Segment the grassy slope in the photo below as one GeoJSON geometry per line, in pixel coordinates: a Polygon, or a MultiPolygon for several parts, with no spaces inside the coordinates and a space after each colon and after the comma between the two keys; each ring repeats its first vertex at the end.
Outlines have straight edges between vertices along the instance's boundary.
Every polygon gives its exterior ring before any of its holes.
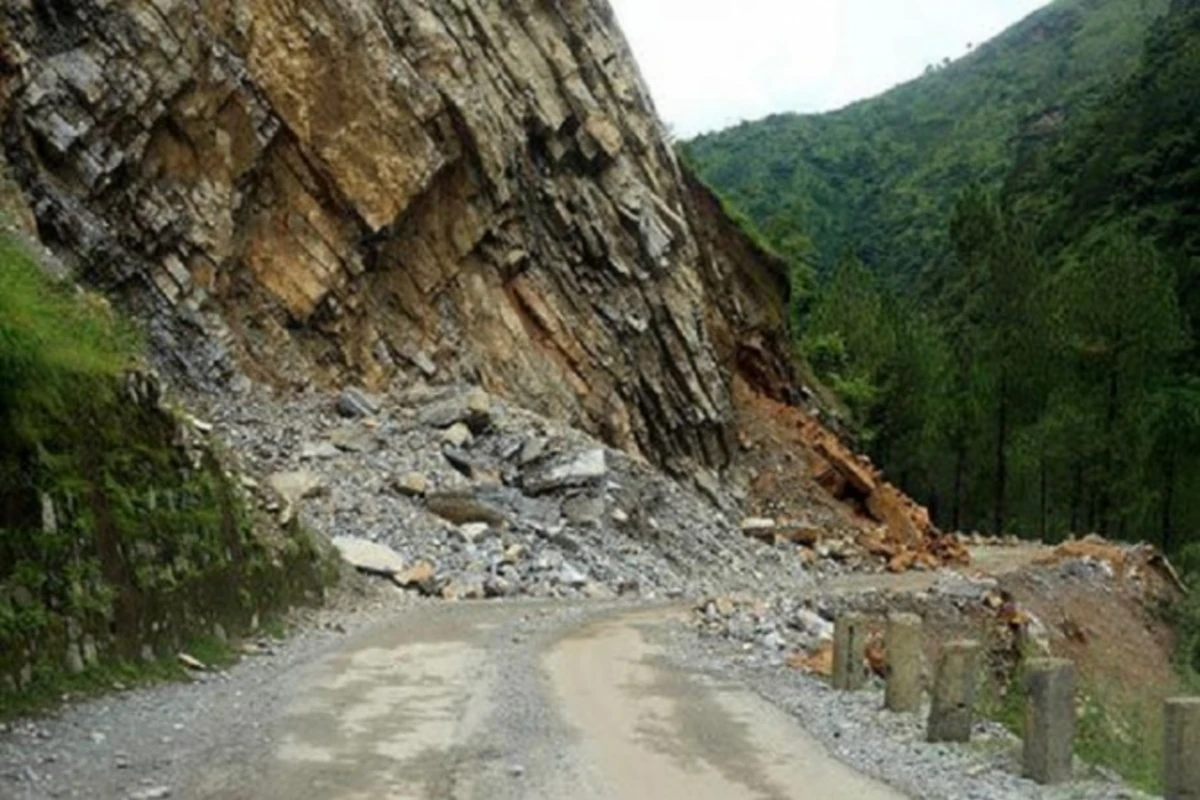
{"type": "Polygon", "coordinates": [[[693,140],[684,147],[702,175],[770,235],[782,220],[795,223],[813,238],[821,263],[827,266],[849,247],[885,275],[913,276],[940,250],[947,216],[957,193],[972,181],[998,188],[1013,166],[1022,137],[1037,132],[1060,111],[1071,119],[1135,67],[1149,25],[1167,9],[1168,0],[1059,0],[958,61],[881,96],[826,115],[778,115],[693,140]]]}
{"type": "Polygon", "coordinates": [[[102,300],[50,280],[18,244],[0,236],[0,717],[33,710],[69,692],[76,694],[178,671],[169,658],[180,646],[193,646],[220,627],[234,636],[245,630],[256,616],[320,594],[322,564],[306,534],[296,529],[268,540],[253,511],[226,475],[215,450],[199,442],[188,444],[177,419],[153,400],[131,397],[124,375],[137,356],[137,343],[102,300]],[[168,659],[161,664],[143,664],[150,653],[168,659]]]}

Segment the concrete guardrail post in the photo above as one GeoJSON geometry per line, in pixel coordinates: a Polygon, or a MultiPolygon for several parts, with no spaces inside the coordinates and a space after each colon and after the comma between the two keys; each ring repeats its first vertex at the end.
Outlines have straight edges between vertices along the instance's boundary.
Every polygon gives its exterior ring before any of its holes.
{"type": "Polygon", "coordinates": [[[1074,663],[1061,659],[1035,659],[1026,664],[1023,764],[1025,776],[1041,784],[1055,784],[1069,781],[1072,776],[1073,744],[1075,728],[1075,701],[1076,677],[1074,663]]]}
{"type": "Polygon", "coordinates": [[[928,721],[927,736],[929,742],[969,742],[974,718],[974,707],[978,678],[979,642],[969,640],[948,642],[943,648],[939,661],[933,693],[932,705],[928,721]]]}
{"type": "Polygon", "coordinates": [[[885,706],[889,711],[905,713],[919,710],[923,694],[922,675],[922,620],[919,615],[907,613],[889,614],[886,638],[886,677],[885,706]]]}
{"type": "Polygon", "coordinates": [[[1165,800],[1200,800],[1200,697],[1167,699],[1165,706],[1165,800]]]}
{"type": "Polygon", "coordinates": [[[867,629],[865,616],[857,613],[847,613],[840,616],[835,622],[834,651],[834,666],[832,686],[836,689],[846,691],[855,691],[862,688],[866,679],[864,664],[864,658],[867,629]]]}

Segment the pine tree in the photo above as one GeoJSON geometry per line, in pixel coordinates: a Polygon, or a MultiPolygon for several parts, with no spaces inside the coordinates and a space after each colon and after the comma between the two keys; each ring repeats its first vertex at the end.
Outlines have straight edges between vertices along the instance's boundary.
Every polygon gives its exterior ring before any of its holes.
{"type": "Polygon", "coordinates": [[[1151,426],[1146,424],[1147,398],[1156,381],[1166,372],[1171,359],[1189,345],[1174,285],[1174,276],[1153,247],[1125,230],[1116,226],[1098,233],[1058,276],[1060,341],[1075,360],[1099,433],[1099,461],[1092,476],[1095,513],[1089,515],[1102,534],[1117,532],[1138,501],[1139,476],[1148,453],[1151,426]]]}

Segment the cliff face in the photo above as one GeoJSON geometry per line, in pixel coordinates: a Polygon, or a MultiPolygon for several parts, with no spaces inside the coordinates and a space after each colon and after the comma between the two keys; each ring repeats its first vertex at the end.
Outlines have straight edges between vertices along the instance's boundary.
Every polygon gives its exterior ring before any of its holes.
{"type": "Polygon", "coordinates": [[[569,420],[614,444],[675,469],[728,463],[733,422],[730,380],[739,368],[761,390],[778,396],[790,390],[783,320],[786,281],[776,265],[733,231],[710,196],[681,174],[606,0],[240,0],[4,0],[0,97],[7,157],[34,210],[42,238],[95,284],[118,294],[150,321],[158,351],[198,385],[216,386],[242,375],[291,385],[359,380],[381,385],[399,373],[460,374],[544,414],[569,420]]]}

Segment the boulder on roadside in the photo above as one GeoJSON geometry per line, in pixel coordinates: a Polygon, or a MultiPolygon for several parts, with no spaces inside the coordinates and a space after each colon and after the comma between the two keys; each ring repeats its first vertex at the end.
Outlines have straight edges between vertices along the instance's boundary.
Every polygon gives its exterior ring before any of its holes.
{"type": "Polygon", "coordinates": [[[486,581],[483,577],[474,575],[467,575],[454,578],[441,589],[441,597],[448,601],[473,600],[480,600],[487,598],[487,592],[485,588],[486,581]]]}
{"type": "Polygon", "coordinates": [[[394,580],[405,570],[405,565],[402,557],[389,547],[363,538],[346,536],[334,537],[333,542],[342,559],[361,572],[390,578],[394,580]]]}
{"type": "Polygon", "coordinates": [[[568,563],[564,563],[555,577],[558,583],[574,588],[579,588],[585,586],[589,581],[587,574],[568,563]]]}

